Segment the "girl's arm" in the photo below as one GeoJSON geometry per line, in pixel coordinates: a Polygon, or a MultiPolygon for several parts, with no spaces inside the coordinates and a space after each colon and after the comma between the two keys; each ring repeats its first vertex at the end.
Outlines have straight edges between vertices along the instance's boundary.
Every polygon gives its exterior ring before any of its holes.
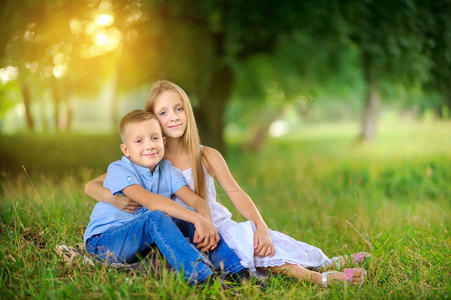
{"type": "Polygon", "coordinates": [[[175,193],[176,196],[190,207],[209,221],[212,222],[210,210],[205,200],[201,198],[191,190],[188,186],[184,186],[175,193]]]}
{"type": "MultiPolygon", "coordinates": [[[[133,199],[150,210],[160,210],[171,216],[194,224],[196,230],[193,242],[203,245],[203,250],[211,250],[215,249],[220,238],[213,223],[202,216],[198,213],[191,210],[179,204],[168,198],[148,191],[138,184],[134,184],[124,188],[122,192],[131,199],[133,199]]],[[[179,195],[184,196],[183,192],[179,195]]]]}
{"type": "Polygon", "coordinates": [[[119,209],[129,213],[135,213],[137,209],[141,209],[142,205],[126,196],[120,195],[121,194],[112,195],[111,191],[103,187],[103,181],[105,180],[106,174],[100,176],[89,181],[85,186],[85,193],[93,198],[98,201],[103,202],[109,203],[119,209]]]}
{"type": "Polygon", "coordinates": [[[208,147],[203,147],[204,153],[207,159],[208,165],[212,172],[219,182],[235,206],[242,215],[255,224],[256,228],[254,235],[254,250],[255,254],[261,257],[269,256],[273,256],[275,252],[274,246],[270,236],[268,228],[260,213],[250,197],[242,190],[233,177],[222,155],[215,149],[208,147]]]}
{"type": "MultiPolygon", "coordinates": [[[[210,222],[212,222],[210,210],[205,200],[201,198],[191,190],[188,186],[184,186],[175,193],[177,197],[203,217],[210,222]]],[[[204,250],[204,251],[209,250],[208,244],[198,241],[197,248],[204,250]]],[[[198,235],[198,233],[196,229],[194,241],[198,235]]],[[[219,235],[217,235],[216,243],[219,242],[219,235]]]]}

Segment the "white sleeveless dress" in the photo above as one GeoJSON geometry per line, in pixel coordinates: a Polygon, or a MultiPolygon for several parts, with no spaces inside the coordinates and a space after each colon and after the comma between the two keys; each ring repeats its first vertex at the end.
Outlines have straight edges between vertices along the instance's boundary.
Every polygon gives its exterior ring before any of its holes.
{"type": "MultiPolygon", "coordinates": [[[[280,266],[288,263],[299,265],[306,268],[317,270],[332,264],[332,260],[325,255],[321,249],[300,241],[294,239],[287,235],[277,231],[269,230],[270,235],[276,250],[273,257],[262,257],[254,256],[254,234],[256,227],[252,221],[238,222],[232,220],[232,215],[228,209],[216,201],[216,193],[214,180],[204,168],[206,178],[207,200],[211,213],[212,220],[218,232],[227,244],[239,257],[243,266],[255,272],[257,267],[265,267],[280,266]]],[[[183,175],[189,187],[194,191],[194,183],[191,168],[183,171],[179,170],[183,175]]],[[[178,204],[187,205],[174,195],[174,199],[178,204]]]]}

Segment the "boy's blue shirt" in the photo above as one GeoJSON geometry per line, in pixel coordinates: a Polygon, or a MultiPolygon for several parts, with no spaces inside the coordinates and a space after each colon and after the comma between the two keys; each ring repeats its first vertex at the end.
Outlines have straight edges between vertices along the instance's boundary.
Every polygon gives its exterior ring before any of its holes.
{"type": "MultiPolygon", "coordinates": [[[[173,167],[169,161],[162,159],[156,167],[153,173],[147,168],[141,167],[131,162],[129,158],[123,156],[122,159],[114,162],[109,165],[106,177],[103,184],[105,188],[109,189],[113,195],[123,192],[122,190],[131,185],[138,184],[150,192],[170,198],[176,192],[186,184],[185,180],[178,170],[173,167]]],[[[148,208],[143,207],[134,213],[128,213],[118,209],[109,203],[102,202],[98,202],[93,209],[90,220],[85,232],[84,241],[93,235],[99,234],[112,227],[119,226],[125,223],[143,216],[149,212],[148,208]]]]}

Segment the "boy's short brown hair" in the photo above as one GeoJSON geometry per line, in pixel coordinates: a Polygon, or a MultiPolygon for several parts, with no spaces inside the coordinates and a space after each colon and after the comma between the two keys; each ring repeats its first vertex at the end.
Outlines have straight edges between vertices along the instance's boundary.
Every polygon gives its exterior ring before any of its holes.
{"type": "Polygon", "coordinates": [[[142,110],[135,110],[126,114],[121,120],[119,128],[120,132],[120,135],[123,143],[125,143],[125,137],[124,135],[126,126],[131,123],[136,123],[148,120],[152,120],[153,119],[157,120],[156,116],[152,113],[148,111],[142,110]]]}

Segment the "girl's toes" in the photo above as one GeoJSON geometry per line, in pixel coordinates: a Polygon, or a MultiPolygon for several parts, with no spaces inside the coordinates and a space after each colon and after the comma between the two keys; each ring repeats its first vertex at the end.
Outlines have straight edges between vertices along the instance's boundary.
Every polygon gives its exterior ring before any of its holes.
{"type": "Polygon", "coordinates": [[[343,277],[344,281],[347,281],[355,285],[359,285],[363,284],[363,282],[367,274],[365,270],[361,268],[353,268],[351,269],[345,269],[343,273],[343,277]]]}
{"type": "Polygon", "coordinates": [[[361,277],[362,273],[358,268],[355,272],[354,270],[353,279],[353,283],[358,285],[361,284],[361,277]]]}

